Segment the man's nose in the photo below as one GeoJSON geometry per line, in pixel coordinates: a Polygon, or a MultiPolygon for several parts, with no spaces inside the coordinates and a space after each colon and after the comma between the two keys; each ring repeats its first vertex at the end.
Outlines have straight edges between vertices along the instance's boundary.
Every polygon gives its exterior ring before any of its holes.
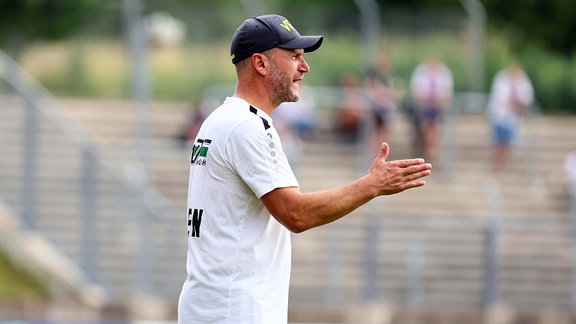
{"type": "Polygon", "coordinates": [[[308,64],[304,58],[302,57],[301,56],[300,66],[299,64],[299,69],[300,71],[305,73],[310,71],[310,68],[308,64]]]}

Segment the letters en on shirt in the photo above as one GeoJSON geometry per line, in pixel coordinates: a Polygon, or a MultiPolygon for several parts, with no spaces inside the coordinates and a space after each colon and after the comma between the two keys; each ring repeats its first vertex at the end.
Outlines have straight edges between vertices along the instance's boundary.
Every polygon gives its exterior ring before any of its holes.
{"type": "Polygon", "coordinates": [[[204,210],[202,209],[188,209],[188,236],[190,237],[194,237],[199,238],[200,236],[200,227],[204,210]]]}

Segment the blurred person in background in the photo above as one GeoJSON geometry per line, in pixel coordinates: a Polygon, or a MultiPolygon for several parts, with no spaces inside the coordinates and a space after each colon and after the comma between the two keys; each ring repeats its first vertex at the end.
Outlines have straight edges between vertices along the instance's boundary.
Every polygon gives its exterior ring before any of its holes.
{"type": "Polygon", "coordinates": [[[163,11],[157,11],[145,17],[145,24],[150,42],[153,48],[161,48],[172,47],[181,45],[185,38],[186,34],[186,28],[184,22],[173,17],[169,12],[163,11]]]}
{"type": "Polygon", "coordinates": [[[202,109],[201,100],[199,99],[193,103],[191,111],[182,129],[178,135],[178,140],[180,141],[181,147],[187,149],[191,149],[195,138],[206,116],[202,109]]]}
{"type": "Polygon", "coordinates": [[[368,100],[370,109],[372,113],[373,127],[372,131],[371,152],[376,154],[380,149],[381,143],[390,140],[390,123],[394,113],[397,111],[397,96],[392,87],[392,79],[390,74],[391,62],[388,56],[381,54],[366,71],[366,76],[364,82],[364,87],[368,100]]]}
{"type": "Polygon", "coordinates": [[[493,79],[487,109],[488,118],[491,126],[493,145],[492,163],[494,171],[500,171],[505,168],[510,149],[516,139],[521,117],[526,116],[529,112],[534,100],[534,92],[532,84],[528,76],[517,62],[513,62],[504,69],[498,72],[493,79]]]}
{"type": "Polygon", "coordinates": [[[410,85],[410,89],[416,115],[420,117],[417,124],[420,128],[421,141],[424,157],[429,160],[436,161],[438,156],[440,132],[440,124],[443,117],[444,111],[449,105],[453,96],[453,78],[450,70],[436,55],[431,55],[422,63],[416,66],[411,76],[410,85]]]}
{"type": "Polygon", "coordinates": [[[575,149],[568,152],[565,157],[564,164],[564,171],[566,178],[567,186],[567,190],[569,195],[571,199],[576,201],[576,149],[575,149]]]}
{"type": "Polygon", "coordinates": [[[233,35],[230,49],[232,62],[236,67],[237,80],[235,92],[208,116],[202,125],[194,142],[189,174],[187,232],[188,243],[186,267],[187,275],[182,287],[178,305],[178,322],[182,324],[286,324],[288,315],[288,297],[291,266],[291,232],[297,233],[338,220],[378,196],[394,194],[425,185],[423,178],[431,174],[431,165],[422,159],[388,161],[389,147],[387,143],[381,143],[381,150],[365,176],[339,188],[311,193],[302,193],[297,180],[288,162],[272,118],[273,110],[284,102],[298,102],[300,83],[310,68],[302,55],[320,48],[323,36],[301,36],[286,18],[278,15],[264,15],[245,20],[233,35]]]}
{"type": "Polygon", "coordinates": [[[311,95],[300,89],[301,97],[299,101],[295,102],[283,102],[273,111],[272,118],[274,121],[274,126],[278,133],[285,153],[291,166],[297,175],[298,168],[300,164],[300,160],[303,150],[303,145],[304,141],[313,137],[317,126],[317,122],[316,107],[311,95]]]}
{"type": "Polygon", "coordinates": [[[296,102],[290,102],[282,103],[278,108],[282,110],[290,111],[290,113],[283,114],[289,124],[291,129],[302,139],[308,139],[313,138],[318,124],[318,119],[315,100],[314,99],[313,94],[309,88],[300,87],[300,99],[296,102]],[[281,106],[292,106],[285,109],[281,106]]]}
{"type": "Polygon", "coordinates": [[[348,73],[343,76],[341,82],[341,92],[342,96],[340,102],[340,106],[336,115],[336,130],[342,142],[355,144],[360,140],[363,123],[363,106],[366,106],[365,98],[360,90],[360,85],[361,83],[359,77],[353,73],[348,73]]]}

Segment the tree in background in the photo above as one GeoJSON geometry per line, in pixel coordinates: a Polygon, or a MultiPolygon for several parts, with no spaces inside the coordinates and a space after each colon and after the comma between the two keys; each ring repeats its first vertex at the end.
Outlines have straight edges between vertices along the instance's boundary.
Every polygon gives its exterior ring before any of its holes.
{"type": "MultiPolygon", "coordinates": [[[[362,1],[376,1],[382,11],[382,17],[395,18],[396,10],[414,17],[423,12],[430,13],[439,24],[451,21],[445,13],[453,11],[466,17],[463,7],[464,1],[478,1],[483,4],[486,12],[487,36],[502,40],[512,56],[520,61],[533,76],[538,98],[546,109],[574,109],[576,101],[576,83],[574,58],[576,46],[571,31],[576,30],[576,20],[572,17],[576,9],[576,1],[571,0],[340,0],[172,0],[140,0],[144,4],[145,14],[166,10],[187,24],[187,40],[198,42],[214,40],[235,28],[237,15],[247,16],[249,10],[286,12],[297,25],[314,30],[325,30],[336,33],[352,26],[357,31],[359,27],[358,4],[362,1]],[[204,12],[210,14],[211,20],[197,18],[204,12]]],[[[90,33],[118,37],[123,31],[123,0],[0,0],[0,47],[17,60],[27,45],[35,40],[55,40],[86,35],[90,33]]],[[[84,43],[73,47],[72,57],[79,61],[69,60],[70,72],[66,86],[81,87],[81,82],[74,79],[82,77],[75,65],[87,56],[82,53],[84,43]]],[[[491,74],[501,67],[502,61],[508,59],[505,55],[486,53],[486,73],[491,74]]],[[[412,21],[408,21],[404,29],[411,27],[412,21]]]]}
{"type": "MultiPolygon", "coordinates": [[[[0,0],[0,46],[11,48],[24,39],[59,39],[74,33],[76,28],[100,14],[105,14],[108,6],[121,6],[120,1],[103,0],[0,0]]],[[[489,27],[504,28],[514,33],[517,47],[529,43],[540,43],[550,49],[566,55],[573,54],[576,44],[570,31],[576,30],[576,20],[573,16],[576,11],[576,1],[556,0],[479,0],[485,6],[489,27]]],[[[376,0],[381,8],[392,7],[413,8],[417,10],[442,7],[461,7],[461,0],[376,0]]],[[[309,6],[340,7],[348,7],[353,11],[355,7],[355,0],[317,0],[312,3],[307,0],[260,0],[265,7],[300,6],[304,8],[309,6]]],[[[162,3],[176,3],[189,4],[196,1],[186,0],[170,0],[162,3]]],[[[154,1],[144,0],[145,3],[154,1]]]]}
{"type": "MultiPolygon", "coordinates": [[[[478,0],[484,5],[487,15],[487,23],[490,28],[506,30],[514,34],[515,46],[520,49],[527,43],[539,43],[549,49],[565,55],[572,55],[576,47],[572,31],[576,30],[576,20],[573,15],[576,11],[576,1],[570,0],[478,0]]],[[[462,6],[461,0],[376,0],[381,8],[394,7],[412,8],[416,10],[451,7],[456,8],[462,6]]],[[[316,0],[313,4],[306,0],[268,0],[267,2],[281,3],[285,5],[306,7],[312,5],[329,7],[349,7],[353,11],[355,7],[354,0],[316,0]]]]}
{"type": "Polygon", "coordinates": [[[519,49],[523,48],[528,44],[535,43],[543,45],[547,48],[561,54],[568,56],[573,54],[576,48],[576,44],[573,33],[576,29],[576,19],[573,17],[576,12],[576,1],[558,0],[510,0],[506,1],[494,0],[482,0],[488,13],[489,23],[492,28],[505,28],[514,34],[514,46],[519,49]]]}
{"type": "Polygon", "coordinates": [[[17,58],[23,46],[28,40],[45,39],[60,39],[73,34],[79,26],[87,23],[93,17],[100,14],[109,1],[88,0],[0,0],[0,47],[4,48],[13,56],[17,58]]]}

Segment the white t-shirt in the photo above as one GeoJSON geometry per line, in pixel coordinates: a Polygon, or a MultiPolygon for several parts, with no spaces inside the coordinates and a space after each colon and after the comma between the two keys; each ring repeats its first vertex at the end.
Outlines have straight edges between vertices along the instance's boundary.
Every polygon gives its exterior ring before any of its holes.
{"type": "Polygon", "coordinates": [[[412,74],[410,84],[412,95],[422,104],[427,106],[422,108],[428,108],[432,107],[439,108],[452,98],[453,92],[453,79],[451,71],[443,64],[431,66],[425,63],[422,63],[417,66],[412,74]]]}
{"type": "Polygon", "coordinates": [[[286,323],[291,261],[290,232],[269,213],[259,198],[276,188],[299,186],[284,154],[278,134],[273,126],[271,117],[240,98],[230,97],[205,120],[194,143],[191,161],[188,195],[188,234],[187,277],[180,294],[178,317],[180,323],[218,324],[223,323],[235,324],[286,323]]]}
{"type": "Polygon", "coordinates": [[[520,121],[520,115],[511,99],[514,97],[519,102],[526,106],[532,105],[534,98],[534,90],[528,76],[522,71],[515,81],[505,69],[498,72],[495,76],[491,87],[491,91],[487,110],[490,119],[493,123],[513,127],[517,127],[520,121]]]}

